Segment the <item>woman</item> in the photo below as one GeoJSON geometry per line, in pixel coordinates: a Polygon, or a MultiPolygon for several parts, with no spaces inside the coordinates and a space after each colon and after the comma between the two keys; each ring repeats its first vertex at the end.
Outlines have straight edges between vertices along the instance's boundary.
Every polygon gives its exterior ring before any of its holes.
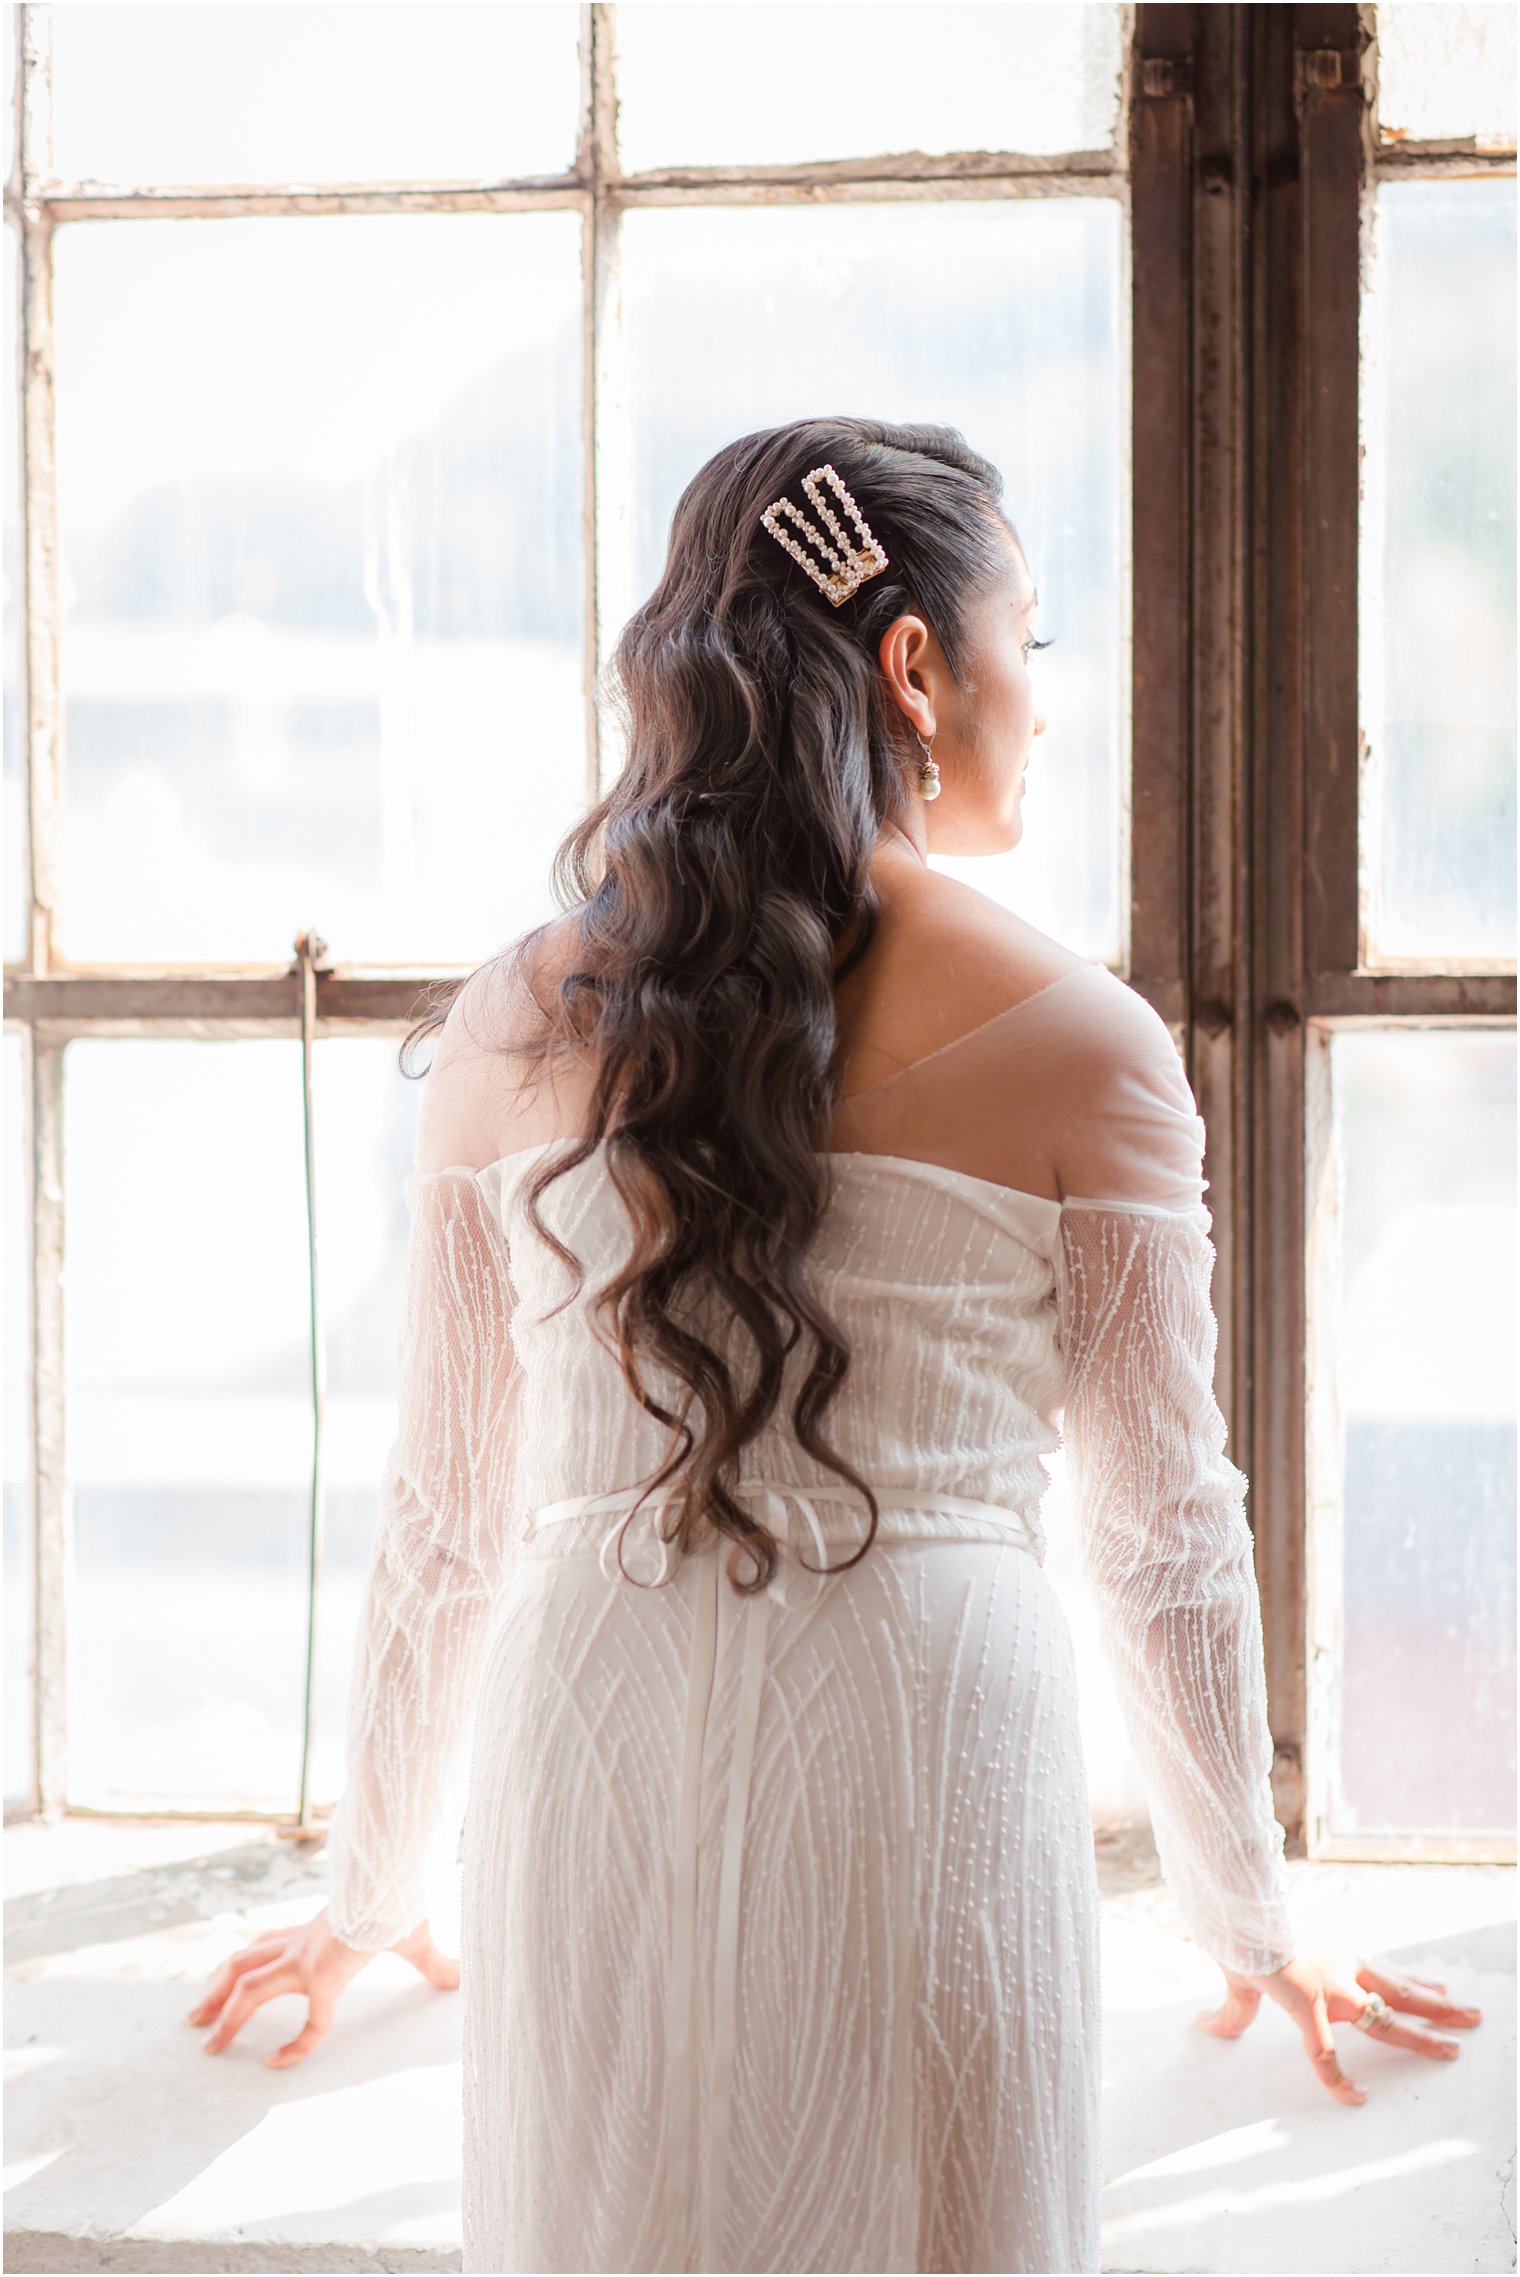
{"type": "Polygon", "coordinates": [[[1250,1534],[1210,1379],[1215,1341],[1201,1120],[1165,1024],[1125,984],[927,864],[927,855],[1014,845],[1035,710],[1031,577],[992,468],[952,430],[833,418],[747,435],[712,458],[679,501],[662,582],[623,631],[612,674],[627,716],[627,766],[560,852],[561,915],[460,986],[439,1026],[417,1144],[400,1424],[353,1687],[349,1783],[331,1826],[332,1902],[314,1922],[236,1955],[202,2007],[223,2047],[263,1997],[304,1990],[310,2019],[274,2061],[298,2061],[327,2029],[337,1992],[374,1949],[397,1948],[440,1985],[456,1981],[424,1922],[422,1862],[471,1749],[463,1882],[465,2270],[1096,2270],[1100,2176],[1097,1894],[1070,1631],[1042,1567],[1043,1455],[1065,1441],[1086,1567],[1150,1794],[1163,1867],[1194,1936],[1226,1972],[1215,2033],[1243,2031],[1265,1994],[1288,2008],[1329,2091],[1352,2102],[1330,2027],[1347,2019],[1430,2056],[1456,2045],[1414,2021],[1474,2021],[1416,1978],[1298,1953],[1284,1901],[1250,1534]]]}

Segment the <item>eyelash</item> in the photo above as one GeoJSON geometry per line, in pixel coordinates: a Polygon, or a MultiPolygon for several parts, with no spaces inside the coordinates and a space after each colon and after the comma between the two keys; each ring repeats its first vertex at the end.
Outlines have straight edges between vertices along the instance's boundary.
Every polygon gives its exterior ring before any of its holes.
{"type": "Polygon", "coordinates": [[[1023,645],[1026,658],[1031,650],[1039,650],[1047,648],[1052,644],[1052,640],[1037,640],[1032,638],[1027,638],[1023,645]]]}

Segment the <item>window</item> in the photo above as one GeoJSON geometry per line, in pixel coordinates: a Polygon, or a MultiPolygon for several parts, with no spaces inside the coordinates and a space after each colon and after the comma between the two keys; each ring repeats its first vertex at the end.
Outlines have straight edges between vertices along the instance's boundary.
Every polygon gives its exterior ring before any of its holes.
{"type": "MultiPolygon", "coordinates": [[[[596,679],[620,624],[655,579],[676,494],[710,448],[746,428],[837,404],[956,424],[997,462],[1041,591],[1043,737],[1013,854],[943,864],[1133,982],[1172,1025],[1209,1128],[1221,1398],[1251,1491],[1283,1819],[1295,1844],[1502,1855],[1505,1636],[1489,1589],[1514,1445],[1499,1365],[1510,1296],[1460,1279],[1501,1202],[1513,1143],[1513,17],[1507,9],[917,5],[810,7],[805,76],[763,6],[378,5],[354,9],[69,4],[3,9],[6,56],[5,962],[8,1285],[8,1808],[318,1816],[340,1784],[342,1686],[388,1428],[415,1097],[393,1060],[427,979],[468,968],[549,910],[549,851],[621,760],[596,679]],[[1387,1701],[1409,1698],[1436,1640],[1483,1740],[1467,1784],[1399,1788],[1387,1701]],[[1397,1491],[1398,1555],[1379,1521],[1397,1491]]],[[[1135,1800],[1110,1733],[1093,1731],[1096,1800],[1135,1800]]]]}
{"type": "Polygon", "coordinates": [[[1463,978],[1515,970],[1515,20],[1512,10],[1415,5],[1380,10],[1374,152],[1362,189],[1360,648],[1359,935],[1356,977],[1419,975],[1424,996],[1402,1020],[1369,1009],[1311,1020],[1308,1039],[1310,1306],[1310,1805],[1321,1855],[1512,1855],[1515,1779],[1515,1054],[1513,1022],[1460,1013],[1463,978]]]}
{"type": "MultiPolygon", "coordinates": [[[[767,9],[385,6],[304,8],[297,19],[238,4],[207,12],[79,3],[7,11],[20,130],[6,196],[9,303],[19,327],[7,401],[7,1012],[13,1215],[37,1237],[37,1369],[9,1392],[18,1416],[34,1382],[37,1461],[12,1456],[6,1522],[20,1722],[6,1783],[12,1807],[280,1814],[328,1801],[340,1783],[342,1687],[390,1413],[415,1092],[392,1063],[425,979],[471,965],[549,910],[550,851],[619,758],[595,700],[595,667],[659,568],[674,497],[704,454],[733,433],[861,391],[885,414],[950,418],[998,459],[1044,580],[1079,597],[1066,772],[1049,771],[1041,858],[999,879],[1095,956],[1123,961],[1127,737],[1125,9],[949,8],[906,112],[900,72],[859,68],[858,18],[835,6],[809,16],[821,100],[797,104],[767,9]],[[316,1256],[309,1241],[299,933],[317,936],[310,1048],[316,1256]],[[745,109],[669,101],[673,60],[693,84],[745,88],[745,109]]],[[[878,10],[876,33],[921,34],[922,9],[878,10]]]]}

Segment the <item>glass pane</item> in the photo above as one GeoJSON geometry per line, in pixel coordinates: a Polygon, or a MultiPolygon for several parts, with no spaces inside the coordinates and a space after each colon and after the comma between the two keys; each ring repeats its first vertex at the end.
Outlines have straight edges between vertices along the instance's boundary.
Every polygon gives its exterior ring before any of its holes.
{"type": "Polygon", "coordinates": [[[76,1545],[70,1660],[70,1799],[96,1806],[293,1807],[298,1789],[305,1661],[311,1441],[307,1263],[299,1043],[283,1040],[208,1043],[180,1040],[74,1041],[65,1053],[69,1453],[76,1545]]]}
{"type": "Polygon", "coordinates": [[[484,180],[563,171],[573,164],[578,116],[577,9],[515,0],[511,7],[370,0],[362,8],[304,0],[299,9],[230,0],[213,7],[73,0],[52,12],[55,171],[60,178],[141,184],[484,180]]]}
{"type": "Polygon", "coordinates": [[[643,0],[617,11],[620,158],[626,171],[677,165],[797,163],[915,151],[930,154],[986,150],[1037,153],[1108,149],[1117,129],[1123,59],[1121,9],[1114,5],[1010,5],[943,0],[874,4],[865,20],[858,5],[822,4],[800,13],[768,4],[657,4],[643,0]]]}
{"type": "Polygon", "coordinates": [[[5,360],[4,380],[3,637],[3,812],[5,847],[3,862],[3,953],[7,962],[26,956],[28,921],[28,827],[25,778],[23,573],[20,492],[20,428],[18,394],[19,246],[8,219],[4,230],[5,360]]]}
{"type": "Polygon", "coordinates": [[[1382,184],[1377,192],[1375,261],[1363,319],[1362,717],[1370,753],[1363,821],[1369,960],[1514,957],[1516,939],[1515,810],[1515,185],[1513,180],[1425,180],[1382,184]]]}
{"type": "Polygon", "coordinates": [[[1453,4],[1451,0],[1383,0],[1374,11],[1377,49],[1379,131],[1385,141],[1472,137],[1487,141],[1513,141],[1516,130],[1516,11],[1510,0],[1484,5],[1453,4]]]}
{"type": "Polygon", "coordinates": [[[1128,608],[1128,523],[1124,486],[1127,380],[1121,349],[1123,240],[1120,207],[1105,198],[1054,197],[1022,200],[768,208],[643,210],[625,217],[624,277],[635,503],[628,605],[649,592],[663,563],[671,512],[680,491],[711,451],[749,430],[824,413],[839,400],[841,372],[866,372],[872,416],[953,424],[1004,473],[1005,500],[1042,596],[1032,630],[1057,644],[1033,660],[1038,701],[1050,724],[1034,743],[1023,806],[1024,842],[1006,855],[934,858],[1093,958],[1118,958],[1121,857],[1121,764],[1127,766],[1124,629],[1128,608]]]}
{"type": "Polygon", "coordinates": [[[1322,1671],[1334,1740],[1328,1818],[1336,1834],[1473,1834],[1514,1828],[1515,1478],[1515,1041],[1509,1032],[1347,1031],[1333,1036],[1340,1321],[1320,1323],[1321,1355],[1338,1387],[1340,1476],[1325,1499],[1341,1502],[1342,1545],[1335,1571],[1339,1642],[1322,1671]]]}
{"type": "Polygon", "coordinates": [[[313,923],[338,962],[471,963],[550,910],[548,859],[584,800],[578,217],[558,213],[119,222],[59,230],[56,297],[66,825],[63,937],[72,958],[287,963],[296,930],[313,923]]]}
{"type": "Polygon", "coordinates": [[[5,1684],[4,1796],[7,1806],[30,1803],[34,1795],[34,1637],[33,1604],[34,1581],[30,1392],[31,1370],[31,1257],[25,1052],[21,1034],[7,1029],[3,1039],[4,1151],[4,1235],[8,1261],[4,1292],[4,1490],[5,1684]]]}
{"type": "Polygon", "coordinates": [[[318,1609],[312,1798],[316,1803],[334,1802],[342,1789],[348,1684],[379,1511],[378,1490],[398,1420],[397,1354],[404,1298],[408,1219],[404,1188],[412,1167],[421,1084],[404,1078],[397,1067],[398,1034],[321,1043],[316,1054],[319,1277],[326,1346],[322,1583],[318,1609]]]}

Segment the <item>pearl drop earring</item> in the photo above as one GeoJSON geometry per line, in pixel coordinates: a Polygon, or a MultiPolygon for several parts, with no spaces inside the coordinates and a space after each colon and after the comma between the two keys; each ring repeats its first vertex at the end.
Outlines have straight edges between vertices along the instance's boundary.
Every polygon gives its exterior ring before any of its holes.
{"type": "Polygon", "coordinates": [[[917,736],[924,757],[919,766],[918,777],[920,791],[925,801],[931,801],[939,796],[941,788],[940,773],[932,754],[932,742],[925,744],[922,736],[917,736]]]}

